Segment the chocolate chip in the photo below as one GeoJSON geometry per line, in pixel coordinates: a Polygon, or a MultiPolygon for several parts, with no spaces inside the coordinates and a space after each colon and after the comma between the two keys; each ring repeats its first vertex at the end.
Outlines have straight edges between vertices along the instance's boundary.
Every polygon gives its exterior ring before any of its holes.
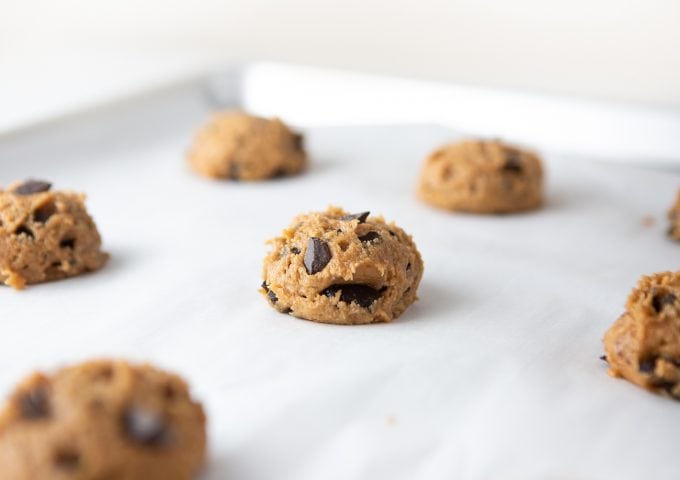
{"type": "Polygon", "coordinates": [[[673,391],[677,384],[671,381],[660,379],[652,382],[652,387],[662,390],[675,399],[680,399],[678,396],[673,393],[673,391]]]}
{"type": "Polygon", "coordinates": [[[411,268],[411,263],[409,262],[406,266],[406,271],[409,271],[411,268]]]}
{"type": "Polygon", "coordinates": [[[168,444],[171,440],[169,428],[164,419],[158,414],[149,410],[137,407],[130,407],[123,413],[123,430],[125,434],[130,440],[143,445],[153,447],[160,447],[168,444]]]}
{"type": "Polygon", "coordinates": [[[21,416],[25,419],[30,420],[34,420],[46,418],[50,416],[50,410],[47,390],[43,387],[36,387],[19,398],[18,402],[21,416]]]}
{"type": "Polygon", "coordinates": [[[73,249],[75,245],[75,239],[69,238],[70,239],[65,239],[61,240],[59,244],[60,248],[64,249],[66,248],[73,249]]]}
{"type": "Polygon", "coordinates": [[[54,465],[59,468],[64,469],[75,469],[79,466],[80,462],[80,454],[76,450],[66,449],[57,451],[54,457],[54,465]]]}
{"type": "Polygon", "coordinates": [[[336,293],[340,290],[340,301],[347,303],[355,303],[364,308],[369,308],[381,295],[385,288],[377,290],[367,285],[355,284],[341,284],[337,285],[332,285],[323,290],[321,293],[330,298],[335,297],[336,293]]]}
{"type": "Polygon", "coordinates": [[[229,167],[229,171],[228,175],[231,180],[239,181],[240,177],[240,169],[238,164],[234,162],[232,162],[229,167]]]}
{"type": "Polygon", "coordinates": [[[278,297],[277,296],[272,290],[268,290],[267,295],[270,301],[274,304],[278,301],[278,297]]]}
{"type": "Polygon", "coordinates": [[[17,235],[21,235],[23,234],[32,239],[34,238],[34,234],[33,233],[26,225],[21,225],[15,230],[14,234],[17,235]]]}
{"type": "Polygon", "coordinates": [[[365,222],[371,212],[367,211],[365,212],[351,214],[341,217],[340,220],[345,221],[351,221],[357,219],[359,224],[365,223],[365,222]]]}
{"type": "Polygon", "coordinates": [[[363,235],[358,237],[361,242],[372,242],[373,240],[380,239],[381,237],[377,232],[371,231],[363,235]]]}
{"type": "Polygon", "coordinates": [[[607,356],[605,355],[603,355],[599,357],[600,360],[606,362],[608,362],[607,356]]]}
{"type": "Polygon", "coordinates": [[[56,207],[53,202],[49,202],[36,209],[33,213],[33,220],[37,222],[44,223],[57,211],[56,207]]]}
{"type": "Polygon", "coordinates": [[[42,192],[49,191],[52,185],[51,183],[43,181],[30,179],[26,181],[22,184],[15,188],[14,187],[13,193],[20,195],[29,195],[42,192]]]}
{"type": "Polygon", "coordinates": [[[290,314],[292,311],[293,310],[289,307],[287,307],[282,310],[281,311],[282,314],[290,314]]]}
{"type": "Polygon", "coordinates": [[[177,392],[173,385],[169,383],[167,383],[163,386],[162,391],[163,397],[168,401],[173,401],[177,396],[177,392]]]}
{"type": "Polygon", "coordinates": [[[307,249],[304,256],[304,264],[308,274],[312,275],[322,271],[331,260],[331,252],[327,243],[319,238],[313,237],[308,240],[307,249]]]}
{"type": "Polygon", "coordinates": [[[290,250],[290,252],[294,254],[298,254],[300,253],[300,249],[296,247],[291,247],[290,250]]]}
{"type": "Polygon", "coordinates": [[[674,294],[670,293],[660,293],[653,296],[652,301],[652,305],[654,309],[657,313],[661,312],[666,305],[671,305],[675,302],[677,298],[674,294]]]}
{"type": "Polygon", "coordinates": [[[279,179],[287,176],[288,174],[286,170],[282,168],[278,168],[278,169],[274,171],[274,172],[271,176],[272,179],[279,179]]]}
{"type": "Polygon", "coordinates": [[[297,133],[293,133],[292,137],[293,143],[295,149],[301,151],[304,149],[304,135],[297,133]]]}
{"type": "Polygon", "coordinates": [[[640,361],[639,366],[638,368],[641,373],[649,374],[653,373],[655,366],[656,362],[656,358],[650,358],[640,361]]]}
{"type": "Polygon", "coordinates": [[[388,230],[389,234],[394,237],[398,236],[397,235],[396,233],[391,230],[388,230]]]}
{"type": "Polygon", "coordinates": [[[523,169],[523,166],[521,158],[520,153],[514,150],[507,150],[505,158],[505,162],[502,168],[503,172],[514,173],[522,173],[523,169]]]}

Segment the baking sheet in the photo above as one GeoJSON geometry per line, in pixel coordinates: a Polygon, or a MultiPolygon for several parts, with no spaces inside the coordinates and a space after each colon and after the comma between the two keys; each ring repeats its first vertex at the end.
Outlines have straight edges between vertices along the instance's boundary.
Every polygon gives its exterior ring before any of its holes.
{"type": "Polygon", "coordinates": [[[109,266],[96,274],[17,291],[0,287],[0,388],[4,393],[33,368],[48,369],[94,356],[120,356],[152,362],[185,375],[208,410],[211,452],[204,479],[520,479],[679,479],[680,471],[676,442],[680,405],[608,377],[600,359],[602,334],[621,312],[627,295],[640,274],[679,268],[680,246],[665,239],[665,214],[680,183],[679,174],[563,158],[547,154],[548,198],[547,208],[532,214],[487,217],[446,214],[416,202],[412,191],[421,160],[430,149],[457,136],[446,129],[424,125],[308,128],[306,132],[313,168],[303,176],[258,184],[210,182],[191,174],[182,158],[194,130],[213,107],[200,88],[185,86],[150,98],[0,138],[0,184],[26,177],[47,178],[58,187],[88,192],[88,205],[112,257],[109,266]],[[301,211],[324,209],[328,204],[383,214],[412,234],[426,262],[419,302],[392,324],[351,327],[321,325],[277,314],[257,292],[266,239],[276,235],[301,211]]]}

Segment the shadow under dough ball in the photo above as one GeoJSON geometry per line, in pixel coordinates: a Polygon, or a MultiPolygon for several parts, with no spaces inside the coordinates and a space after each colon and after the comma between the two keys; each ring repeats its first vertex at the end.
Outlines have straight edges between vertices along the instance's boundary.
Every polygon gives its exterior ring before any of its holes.
{"type": "Polygon", "coordinates": [[[543,204],[543,169],[541,159],[534,153],[511,146],[495,140],[489,141],[464,140],[460,142],[442,147],[433,152],[425,161],[422,169],[418,187],[418,195],[424,202],[447,210],[483,214],[497,214],[519,212],[537,209],[543,204]]]}
{"type": "Polygon", "coordinates": [[[85,195],[77,193],[64,191],[51,191],[51,183],[35,180],[14,183],[5,191],[0,190],[0,281],[19,290],[26,285],[66,278],[97,270],[107,262],[109,256],[101,251],[101,239],[96,226],[85,207],[85,195]]]}
{"type": "Polygon", "coordinates": [[[339,208],[330,207],[324,212],[303,214],[296,217],[282,235],[270,240],[271,252],[265,257],[261,290],[272,306],[280,312],[316,322],[349,325],[388,322],[398,317],[417,299],[417,291],[423,272],[423,261],[411,237],[393,223],[388,225],[381,217],[370,216],[368,212],[351,214],[339,208]]]}
{"type": "Polygon", "coordinates": [[[239,111],[227,111],[215,114],[198,132],[188,153],[187,160],[192,169],[203,176],[216,179],[228,179],[238,181],[255,181],[297,174],[305,170],[308,162],[302,135],[294,132],[278,119],[268,119],[250,115],[239,111]]]}

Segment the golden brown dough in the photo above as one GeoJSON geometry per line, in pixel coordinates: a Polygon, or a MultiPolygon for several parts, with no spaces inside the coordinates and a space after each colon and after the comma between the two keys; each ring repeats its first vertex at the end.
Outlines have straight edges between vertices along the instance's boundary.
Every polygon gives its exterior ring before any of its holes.
{"type": "Polygon", "coordinates": [[[422,169],[418,191],[419,197],[427,203],[448,210],[475,213],[510,213],[536,209],[541,206],[543,199],[543,173],[541,161],[534,153],[516,148],[497,141],[481,141],[468,140],[445,146],[432,153],[426,160],[422,169]]]}
{"type": "Polygon", "coordinates": [[[625,311],[607,332],[604,339],[604,343],[610,375],[622,377],[644,388],[680,399],[680,272],[665,272],[642,277],[628,299],[625,311]]]}
{"type": "Polygon", "coordinates": [[[198,173],[211,178],[253,181],[301,173],[307,167],[307,158],[304,148],[302,135],[293,132],[279,119],[267,119],[250,115],[239,111],[227,111],[216,114],[198,133],[188,154],[189,165],[198,173]]]}
{"type": "Polygon", "coordinates": [[[0,281],[19,290],[26,285],[59,279],[97,270],[106,263],[109,256],[101,251],[101,239],[94,222],[88,214],[84,204],[85,195],[63,191],[50,191],[51,185],[42,181],[31,180],[12,184],[7,191],[0,190],[0,281]]]}
{"type": "Polygon", "coordinates": [[[324,323],[345,324],[361,324],[390,321],[399,316],[417,297],[417,289],[423,273],[423,264],[420,254],[410,236],[393,223],[388,225],[381,217],[369,216],[369,212],[350,214],[339,208],[330,207],[324,212],[303,214],[296,217],[282,235],[270,241],[271,249],[264,262],[262,292],[277,310],[301,318],[324,323]]]}
{"type": "Polygon", "coordinates": [[[205,418],[201,405],[191,399],[185,382],[179,377],[147,365],[135,366],[122,361],[99,360],[62,369],[51,375],[33,373],[18,386],[0,412],[0,480],[190,480],[203,464],[206,443],[205,418]]]}

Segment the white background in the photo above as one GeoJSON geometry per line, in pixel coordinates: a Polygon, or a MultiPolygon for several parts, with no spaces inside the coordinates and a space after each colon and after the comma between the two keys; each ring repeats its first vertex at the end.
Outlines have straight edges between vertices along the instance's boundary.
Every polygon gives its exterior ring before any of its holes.
{"type": "MultiPolygon", "coordinates": [[[[250,58],[257,57],[469,83],[647,102],[680,107],[680,3],[675,0],[582,0],[560,1],[530,0],[222,0],[60,0],[4,0],[0,1],[0,54],[8,59],[30,52],[31,61],[43,60],[84,45],[96,48],[130,48],[163,54],[180,50],[197,55],[213,54],[228,57],[250,58]]],[[[4,77],[10,64],[0,64],[4,77]]]]}

